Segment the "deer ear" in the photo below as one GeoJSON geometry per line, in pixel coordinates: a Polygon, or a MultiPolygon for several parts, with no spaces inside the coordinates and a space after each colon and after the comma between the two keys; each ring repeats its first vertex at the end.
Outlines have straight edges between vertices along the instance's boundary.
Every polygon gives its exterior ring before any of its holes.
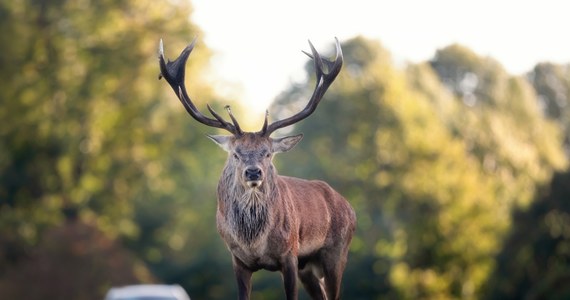
{"type": "Polygon", "coordinates": [[[299,134],[299,135],[284,137],[282,138],[272,139],[272,144],[273,152],[276,153],[286,152],[290,150],[302,139],[303,135],[304,134],[299,134]]]}
{"type": "Polygon", "coordinates": [[[223,149],[228,152],[230,152],[230,144],[232,137],[233,136],[225,135],[207,135],[207,137],[211,139],[213,141],[219,146],[223,149]]]}

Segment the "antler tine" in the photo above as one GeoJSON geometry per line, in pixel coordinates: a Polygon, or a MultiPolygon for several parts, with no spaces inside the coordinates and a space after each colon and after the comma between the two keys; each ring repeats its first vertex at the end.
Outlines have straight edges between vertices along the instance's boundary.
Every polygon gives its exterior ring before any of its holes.
{"type": "Polygon", "coordinates": [[[215,117],[219,122],[223,123],[227,123],[227,121],[226,121],[208,104],[207,103],[207,108],[211,115],[215,117]]]}
{"type": "Polygon", "coordinates": [[[336,50],[336,55],[334,60],[330,60],[325,58],[322,58],[314,48],[311,42],[309,41],[310,47],[311,45],[311,50],[313,54],[311,54],[305,51],[301,51],[313,60],[315,56],[316,55],[312,55],[316,53],[317,58],[319,63],[321,67],[320,71],[322,71],[322,63],[324,62],[327,66],[329,73],[333,73],[333,68],[337,65],[337,61],[340,57],[340,63],[337,67],[341,67],[343,62],[342,51],[342,50],[339,43],[337,38],[335,38],[336,42],[335,44],[336,50]]]}
{"type": "Polygon", "coordinates": [[[264,125],[262,132],[263,135],[269,135],[276,130],[296,123],[310,116],[315,110],[327,90],[339,73],[342,67],[343,59],[342,50],[339,41],[335,37],[336,45],[336,54],[334,60],[329,60],[321,57],[309,40],[309,43],[312,54],[302,51],[314,61],[316,77],[316,84],[312,96],[303,110],[292,116],[282,120],[276,121],[268,126],[264,125]],[[328,73],[325,73],[323,65],[326,64],[328,73]]]}
{"type": "Polygon", "coordinates": [[[267,110],[266,109],[264,121],[261,131],[262,135],[265,135],[267,131],[268,125],[268,121],[269,111],[267,110]]]}
{"type": "Polygon", "coordinates": [[[159,45],[159,62],[160,70],[159,79],[164,78],[169,84],[187,111],[194,119],[203,124],[212,127],[225,129],[235,135],[241,134],[241,130],[235,121],[233,125],[223,119],[208,106],[208,109],[215,119],[207,117],[199,111],[191,100],[187,93],[184,81],[185,77],[185,68],[186,62],[196,43],[196,39],[193,40],[188,46],[183,49],[178,58],[173,61],[166,61],[164,54],[163,42],[161,38],[159,45]]]}
{"type": "Polygon", "coordinates": [[[235,134],[239,135],[243,135],[243,132],[240,127],[236,119],[233,115],[231,111],[231,109],[229,105],[227,105],[223,108],[225,108],[229,115],[236,130],[236,132],[235,134]]]}

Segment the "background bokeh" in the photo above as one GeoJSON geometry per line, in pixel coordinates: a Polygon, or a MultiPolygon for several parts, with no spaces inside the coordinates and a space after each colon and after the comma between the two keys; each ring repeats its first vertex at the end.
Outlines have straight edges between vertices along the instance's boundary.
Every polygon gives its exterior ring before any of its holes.
{"type": "MultiPolygon", "coordinates": [[[[165,82],[158,80],[157,41],[164,37],[167,57],[173,58],[201,30],[192,21],[192,4],[184,1],[139,0],[107,1],[69,0],[0,0],[0,218],[0,299],[101,299],[112,286],[139,283],[176,283],[182,285],[193,299],[232,299],[236,292],[229,254],[215,230],[216,184],[226,156],[203,135],[214,131],[190,119],[165,82]]],[[[292,151],[275,158],[279,173],[327,181],[347,198],[357,211],[358,228],[352,244],[342,290],[344,299],[566,299],[570,297],[570,179],[568,160],[570,153],[570,65],[543,62],[521,75],[509,74],[499,62],[456,43],[440,49],[427,61],[404,64],[394,62],[391,53],[378,41],[358,35],[341,41],[346,65],[314,115],[290,130],[306,134],[302,142],[292,151]]],[[[207,102],[219,108],[230,102],[240,119],[247,119],[249,109],[218,94],[209,82],[201,78],[212,56],[207,44],[200,43],[192,53],[187,70],[187,85],[193,99],[202,110],[207,102]]],[[[306,63],[307,83],[291,83],[269,107],[273,119],[287,116],[304,105],[314,88],[312,63],[306,63]]],[[[254,299],[283,299],[280,274],[260,271],[253,276],[254,299]]],[[[332,43],[322,53],[333,53],[332,43]]]]}

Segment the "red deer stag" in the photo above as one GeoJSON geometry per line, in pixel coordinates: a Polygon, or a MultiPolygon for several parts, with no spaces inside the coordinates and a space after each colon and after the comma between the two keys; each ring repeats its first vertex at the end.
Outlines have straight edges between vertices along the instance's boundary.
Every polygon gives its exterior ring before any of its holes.
{"type": "Polygon", "coordinates": [[[207,136],[229,154],[218,185],[217,228],[232,255],[233,267],[237,281],[239,299],[249,299],[252,273],[261,269],[282,272],[287,299],[297,299],[296,280],[298,276],[312,299],[339,299],[341,281],[347,258],[348,249],[355,228],[356,218],[354,211],[348,202],[325,182],[313,181],[278,175],[272,161],[274,154],[291,150],[301,139],[303,134],[278,138],[269,137],[276,130],[299,122],[313,113],[328,88],[339,73],[343,62],[340,44],[336,39],[336,58],[332,60],[322,58],[309,41],[312,54],[304,52],[314,60],[316,75],[316,87],[306,107],[293,116],[268,124],[267,113],[262,129],[258,132],[244,132],[227,106],[231,123],[225,120],[208,105],[207,107],[213,118],[207,117],[199,111],[188,96],[184,83],[186,62],[194,46],[195,40],[184,49],[176,60],[165,62],[162,41],[159,50],[160,76],[166,79],[190,115],[200,123],[229,131],[232,135],[221,135],[207,136]]]}

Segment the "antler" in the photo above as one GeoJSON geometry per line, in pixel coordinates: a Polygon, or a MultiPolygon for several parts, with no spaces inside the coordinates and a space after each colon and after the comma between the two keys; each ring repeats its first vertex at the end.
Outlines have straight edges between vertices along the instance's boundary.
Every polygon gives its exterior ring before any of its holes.
{"type": "Polygon", "coordinates": [[[309,44],[311,49],[312,55],[304,51],[302,52],[304,53],[314,60],[316,76],[316,85],[312,95],[308,103],[304,109],[296,114],[283,120],[279,120],[267,125],[267,112],[266,114],[264,124],[261,131],[262,135],[268,136],[276,130],[296,123],[308,117],[313,113],[329,87],[340,72],[343,62],[342,50],[339,41],[335,37],[336,45],[336,55],[334,60],[329,60],[321,57],[309,40],[309,44]],[[323,66],[325,63],[329,73],[324,73],[323,66]]]}
{"type": "Polygon", "coordinates": [[[195,45],[196,39],[184,49],[176,60],[165,62],[163,43],[161,38],[159,46],[159,60],[160,70],[159,79],[164,78],[170,85],[189,114],[197,121],[208,126],[225,129],[235,135],[242,135],[243,133],[237,121],[227,105],[226,108],[233,124],[226,121],[207,104],[207,108],[215,119],[207,117],[200,112],[193,103],[187,93],[184,82],[185,76],[185,65],[188,58],[195,45]]]}

